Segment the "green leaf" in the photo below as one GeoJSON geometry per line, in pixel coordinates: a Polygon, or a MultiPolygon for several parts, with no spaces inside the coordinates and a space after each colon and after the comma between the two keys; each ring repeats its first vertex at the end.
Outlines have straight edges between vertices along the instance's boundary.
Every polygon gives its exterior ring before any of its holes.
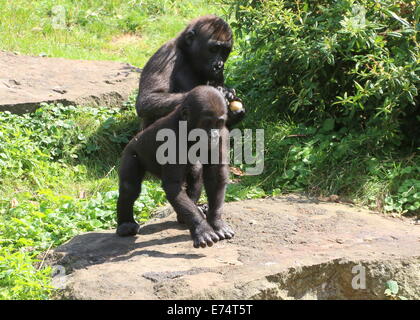
{"type": "Polygon", "coordinates": [[[393,280],[390,280],[386,282],[386,288],[390,290],[393,295],[396,295],[398,293],[399,289],[398,283],[397,282],[393,280]]]}
{"type": "Polygon", "coordinates": [[[330,118],[328,119],[327,119],[323,122],[322,131],[326,132],[331,131],[334,129],[335,121],[334,119],[330,118]]]}
{"type": "Polygon", "coordinates": [[[400,17],[395,13],[387,9],[383,10],[388,14],[390,15],[396,20],[402,24],[407,27],[410,27],[410,24],[404,19],[400,17]]]}

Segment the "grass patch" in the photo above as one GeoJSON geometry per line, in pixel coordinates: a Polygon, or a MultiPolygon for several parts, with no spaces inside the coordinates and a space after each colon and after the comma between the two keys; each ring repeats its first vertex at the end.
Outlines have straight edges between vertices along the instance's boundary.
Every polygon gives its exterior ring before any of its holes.
{"type": "Polygon", "coordinates": [[[141,67],[160,45],[180,32],[188,21],[194,17],[206,14],[220,12],[220,7],[208,0],[189,0],[185,1],[163,0],[130,1],[120,0],[101,0],[82,1],[64,0],[56,1],[48,0],[36,1],[14,0],[14,1],[0,1],[0,49],[34,55],[46,55],[50,57],[62,57],[74,59],[99,60],[116,60],[130,63],[136,66],[141,67]]]}

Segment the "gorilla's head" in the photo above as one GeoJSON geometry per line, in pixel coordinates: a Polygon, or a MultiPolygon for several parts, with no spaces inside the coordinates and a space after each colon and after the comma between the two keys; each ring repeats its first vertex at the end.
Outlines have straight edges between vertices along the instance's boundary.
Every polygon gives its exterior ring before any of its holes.
{"type": "Polygon", "coordinates": [[[221,129],[226,125],[227,115],[227,108],[225,100],[220,91],[213,87],[209,86],[198,86],[191,90],[185,100],[182,115],[183,120],[187,120],[190,129],[204,129],[209,135],[212,129],[221,129]]]}
{"type": "Polygon", "coordinates": [[[199,74],[204,78],[208,80],[217,80],[223,77],[224,64],[228,57],[231,51],[233,43],[232,35],[232,31],[228,23],[219,17],[213,15],[209,15],[198,18],[192,21],[180,35],[178,45],[185,54],[194,71],[199,74]]]}

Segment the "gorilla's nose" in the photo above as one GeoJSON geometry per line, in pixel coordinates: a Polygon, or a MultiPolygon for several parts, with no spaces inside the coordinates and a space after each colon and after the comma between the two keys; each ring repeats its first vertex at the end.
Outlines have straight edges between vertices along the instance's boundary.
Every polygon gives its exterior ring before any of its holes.
{"type": "Polygon", "coordinates": [[[215,71],[219,71],[223,69],[224,64],[223,61],[219,61],[214,64],[214,69],[215,71]]]}

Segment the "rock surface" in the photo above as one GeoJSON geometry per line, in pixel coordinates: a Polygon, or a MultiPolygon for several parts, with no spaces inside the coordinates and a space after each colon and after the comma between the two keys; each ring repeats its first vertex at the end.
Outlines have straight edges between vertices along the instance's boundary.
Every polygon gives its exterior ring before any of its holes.
{"type": "Polygon", "coordinates": [[[116,106],[121,105],[138,86],[140,70],[128,64],[109,61],[95,61],[71,60],[59,58],[34,57],[5,52],[0,52],[0,110],[20,114],[34,111],[43,102],[52,103],[52,102],[77,105],[97,105],[116,106]]]}
{"type": "Polygon", "coordinates": [[[401,290],[398,294],[410,299],[420,299],[420,227],[410,221],[386,217],[343,204],[320,202],[297,196],[286,196],[274,199],[252,200],[230,203],[225,205],[225,218],[236,231],[235,237],[228,241],[224,240],[210,248],[194,249],[187,229],[176,222],[173,212],[166,217],[152,220],[142,226],[137,237],[121,238],[115,235],[114,230],[88,233],[76,237],[54,251],[55,262],[65,267],[67,275],[55,276],[54,281],[63,285],[62,295],[67,298],[80,299],[384,299],[385,281],[396,280],[401,290]],[[365,272],[365,288],[353,289],[352,282],[364,286],[355,276],[363,277],[365,272]]]}

